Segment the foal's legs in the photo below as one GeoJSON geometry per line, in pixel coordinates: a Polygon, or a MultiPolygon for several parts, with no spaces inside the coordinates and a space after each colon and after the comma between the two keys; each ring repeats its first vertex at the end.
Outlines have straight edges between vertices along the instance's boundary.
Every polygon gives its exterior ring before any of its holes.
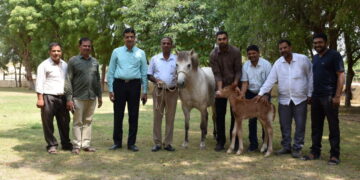
{"type": "Polygon", "coordinates": [[[188,142],[188,139],[189,123],[190,117],[190,108],[186,107],[183,104],[182,107],[185,119],[185,139],[183,144],[181,145],[185,148],[187,148],[189,140],[188,142]]]}
{"type": "MultiPolygon", "coordinates": [[[[234,124],[237,125],[237,135],[239,144],[239,148],[237,152],[235,153],[238,155],[240,155],[243,151],[243,144],[242,129],[242,118],[240,121],[236,120],[236,121],[240,123],[234,124]]],[[[233,136],[233,139],[236,139],[236,136],[233,136]]]]}
{"type": "Polygon", "coordinates": [[[268,149],[265,155],[265,157],[271,156],[270,155],[273,151],[272,140],[273,142],[273,133],[272,124],[272,120],[267,119],[266,124],[266,129],[268,136],[268,149]]]}
{"type": "Polygon", "coordinates": [[[235,139],[238,130],[237,121],[237,119],[235,119],[235,122],[234,127],[232,133],[232,137],[235,137],[231,139],[231,143],[228,150],[227,149],[227,153],[232,153],[234,149],[235,145],[235,141],[236,137],[235,139]]]}
{"type": "Polygon", "coordinates": [[[260,120],[262,127],[264,130],[265,136],[263,140],[262,146],[260,150],[261,153],[265,152],[266,148],[267,150],[268,144],[269,136],[266,126],[266,120],[268,119],[264,118],[260,118],[260,120]]]}
{"type": "Polygon", "coordinates": [[[205,141],[207,133],[208,119],[208,114],[206,106],[201,112],[201,121],[200,126],[201,132],[201,136],[200,149],[205,149],[205,141]]]}

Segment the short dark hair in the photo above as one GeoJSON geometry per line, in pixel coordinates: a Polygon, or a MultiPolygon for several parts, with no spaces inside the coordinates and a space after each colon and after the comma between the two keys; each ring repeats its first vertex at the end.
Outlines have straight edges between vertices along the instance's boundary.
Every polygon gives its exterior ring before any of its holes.
{"type": "Polygon", "coordinates": [[[62,49],[62,47],[59,43],[55,42],[51,42],[48,46],[48,50],[51,51],[53,47],[58,46],[62,49]]]}
{"type": "Polygon", "coordinates": [[[325,33],[319,32],[321,33],[315,33],[313,36],[313,40],[316,38],[322,38],[326,43],[327,41],[327,35],[325,33]]]}
{"type": "Polygon", "coordinates": [[[173,41],[171,37],[167,36],[166,36],[162,38],[161,37],[161,41],[164,39],[168,39],[171,43],[172,45],[173,43],[173,41]]]}
{"type": "Polygon", "coordinates": [[[136,35],[135,30],[132,28],[127,28],[123,31],[123,35],[124,37],[126,33],[134,33],[132,34],[136,35]]]}
{"type": "Polygon", "coordinates": [[[216,33],[216,37],[220,35],[225,34],[226,36],[227,37],[228,37],[228,33],[225,31],[219,30],[221,31],[219,31],[216,33]]]}
{"type": "Polygon", "coordinates": [[[88,41],[92,42],[89,38],[85,37],[81,37],[83,38],[80,38],[79,43],[79,45],[82,45],[82,42],[88,41]]]}
{"type": "Polygon", "coordinates": [[[285,39],[282,39],[278,41],[278,45],[283,44],[281,43],[286,43],[290,46],[291,46],[291,42],[289,40],[285,39]]]}
{"type": "Polygon", "coordinates": [[[247,52],[251,50],[253,50],[259,52],[259,47],[256,45],[251,45],[247,47],[247,52]]]}

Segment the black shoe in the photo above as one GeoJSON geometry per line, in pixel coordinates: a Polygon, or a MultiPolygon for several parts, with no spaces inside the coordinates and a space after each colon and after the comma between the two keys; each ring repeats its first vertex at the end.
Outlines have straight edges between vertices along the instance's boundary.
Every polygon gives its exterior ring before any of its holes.
{"type": "Polygon", "coordinates": [[[293,150],[291,153],[292,157],[295,158],[300,158],[301,156],[301,151],[299,150],[293,150]]]}
{"type": "Polygon", "coordinates": [[[165,150],[170,151],[175,151],[175,147],[174,149],[171,145],[166,145],[168,146],[164,147],[165,150]]]}
{"type": "Polygon", "coordinates": [[[223,151],[221,150],[225,150],[224,146],[222,145],[217,144],[214,150],[218,152],[223,151]]]}
{"type": "Polygon", "coordinates": [[[64,146],[66,145],[62,146],[62,150],[67,151],[71,151],[73,149],[72,144],[68,145],[64,146]]]}
{"type": "Polygon", "coordinates": [[[117,144],[112,145],[109,149],[110,150],[114,150],[122,148],[122,146],[117,144]]]}
{"type": "Polygon", "coordinates": [[[247,150],[247,152],[253,152],[258,150],[258,148],[256,147],[252,147],[250,146],[247,150]]]}
{"type": "Polygon", "coordinates": [[[134,152],[135,152],[139,151],[138,147],[135,145],[130,145],[132,146],[128,146],[128,150],[130,150],[134,152]]]}
{"type": "Polygon", "coordinates": [[[160,150],[161,150],[161,146],[160,145],[156,145],[152,147],[154,148],[151,149],[152,152],[156,152],[160,150]]]}
{"type": "Polygon", "coordinates": [[[340,162],[339,158],[333,157],[331,157],[328,162],[328,165],[338,165],[340,162]]]}
{"type": "Polygon", "coordinates": [[[282,148],[283,149],[281,149],[275,153],[277,154],[275,155],[279,155],[290,154],[291,152],[291,150],[282,148]]]}
{"type": "Polygon", "coordinates": [[[302,157],[301,160],[307,161],[310,160],[315,160],[320,159],[320,155],[315,155],[311,153],[310,154],[302,157]]]}

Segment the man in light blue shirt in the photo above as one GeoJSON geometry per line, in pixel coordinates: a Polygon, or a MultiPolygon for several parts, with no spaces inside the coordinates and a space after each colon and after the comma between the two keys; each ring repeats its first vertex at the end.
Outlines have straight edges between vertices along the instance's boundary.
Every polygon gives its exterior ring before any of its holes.
{"type": "Polygon", "coordinates": [[[138,124],[138,120],[141,86],[142,84],[142,92],[141,99],[144,105],[147,100],[147,62],[145,52],[135,46],[135,31],[131,28],[124,29],[123,36],[125,45],[115,49],[114,50],[111,57],[107,77],[110,100],[114,103],[114,128],[113,135],[114,145],[109,149],[114,150],[122,147],[123,122],[125,106],[127,102],[129,118],[129,126],[128,141],[127,143],[128,149],[135,152],[139,150],[136,145],[135,146],[138,124]]]}
{"type": "Polygon", "coordinates": [[[151,59],[148,71],[148,79],[154,83],[155,85],[153,92],[153,110],[154,114],[153,135],[153,140],[155,145],[152,149],[153,152],[159,151],[162,147],[164,143],[164,149],[168,151],[175,151],[175,149],[171,146],[173,138],[174,121],[176,110],[177,100],[178,96],[178,92],[176,88],[176,64],[177,56],[171,53],[172,46],[173,46],[171,37],[163,37],[161,43],[162,53],[157,54],[151,59]],[[161,126],[162,128],[162,118],[165,113],[166,126],[165,124],[165,133],[164,142],[162,139],[161,126]]]}
{"type": "MultiPolygon", "coordinates": [[[[244,63],[242,70],[242,75],[241,79],[242,83],[241,94],[242,97],[246,96],[246,99],[251,99],[256,96],[259,92],[261,87],[264,83],[268,76],[271,70],[271,63],[266,60],[260,57],[259,47],[255,45],[250,45],[247,49],[247,55],[249,60],[244,63]]],[[[249,139],[250,143],[248,149],[249,153],[258,149],[257,128],[257,118],[253,118],[249,120],[249,139]]],[[[270,94],[267,94],[266,99],[270,99],[270,94]]]]}

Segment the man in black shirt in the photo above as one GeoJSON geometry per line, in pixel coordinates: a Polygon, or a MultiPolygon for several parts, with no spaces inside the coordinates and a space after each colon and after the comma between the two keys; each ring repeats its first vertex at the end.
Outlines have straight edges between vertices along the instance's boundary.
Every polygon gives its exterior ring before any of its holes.
{"type": "Polygon", "coordinates": [[[304,157],[305,160],[310,160],[319,159],[321,152],[321,144],[325,115],[329,125],[329,139],[331,148],[330,153],[330,158],[328,162],[329,165],[336,165],[340,163],[340,136],[338,112],[340,103],[340,98],[344,82],[344,64],[341,55],[337,51],[327,48],[327,37],[324,33],[314,34],[313,41],[313,45],[318,54],[313,57],[313,84],[314,82],[311,104],[312,102],[311,113],[312,144],[310,155],[304,157]]]}

